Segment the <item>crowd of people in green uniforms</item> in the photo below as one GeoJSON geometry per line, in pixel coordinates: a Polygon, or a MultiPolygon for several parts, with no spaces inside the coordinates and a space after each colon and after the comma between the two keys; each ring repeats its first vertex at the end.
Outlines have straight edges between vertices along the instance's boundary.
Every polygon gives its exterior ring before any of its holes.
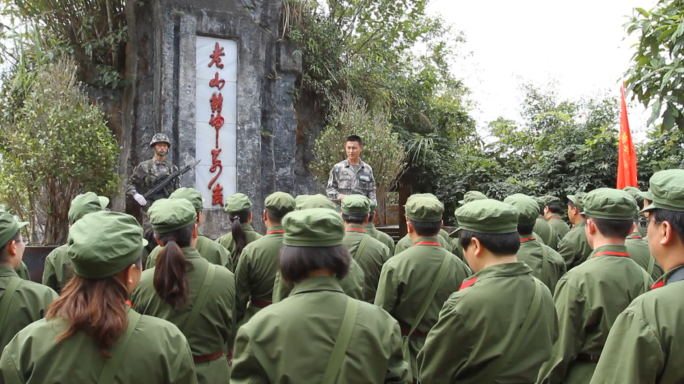
{"type": "Polygon", "coordinates": [[[106,210],[108,201],[90,192],[75,197],[69,210],[69,240],[46,258],[42,285],[26,280],[20,222],[6,212],[0,215],[0,383],[361,383],[684,383],[684,365],[677,363],[684,352],[678,336],[684,336],[684,274],[684,170],[666,170],[652,175],[649,190],[604,188],[568,196],[567,204],[552,196],[534,197],[516,193],[498,202],[477,191],[467,192],[454,214],[459,226],[450,234],[443,229],[444,206],[433,194],[413,194],[405,204],[407,235],[396,243],[373,225],[375,202],[363,195],[346,195],[338,206],[323,195],[292,196],[278,191],[265,198],[263,212],[252,212],[251,198],[238,192],[225,202],[232,231],[214,241],[201,234],[203,201],[199,190],[178,188],[168,198],[155,201],[147,211],[151,228],[147,233],[132,216],[106,210]],[[267,231],[262,236],[251,224],[262,219],[267,231]]]}

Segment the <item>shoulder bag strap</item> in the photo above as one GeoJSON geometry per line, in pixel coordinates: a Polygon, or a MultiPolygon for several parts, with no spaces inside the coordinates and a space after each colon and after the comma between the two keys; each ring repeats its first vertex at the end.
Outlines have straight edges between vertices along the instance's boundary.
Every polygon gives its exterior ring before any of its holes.
{"type": "Polygon", "coordinates": [[[338,375],[344,359],[353,331],[356,321],[359,305],[359,301],[348,297],[345,313],[340,330],[338,335],[329,361],[323,377],[322,384],[332,384],[336,383],[338,375]]]}
{"type": "Polygon", "coordinates": [[[542,244],[540,244],[542,249],[542,263],[541,278],[542,282],[546,283],[546,279],[548,271],[548,262],[549,264],[548,257],[548,250],[546,246],[542,244]]]}
{"type": "Polygon", "coordinates": [[[16,276],[12,276],[0,302],[0,332],[3,330],[9,309],[10,304],[13,296],[17,288],[22,281],[22,279],[16,276]]]}
{"type": "Polygon", "coordinates": [[[652,256],[649,251],[649,261],[647,269],[647,273],[651,276],[653,272],[655,265],[655,260],[653,256],[652,256]]]}
{"type": "Polygon", "coordinates": [[[650,274],[649,274],[642,270],[643,273],[642,274],[643,278],[644,290],[643,292],[649,292],[651,288],[650,279],[650,274]]]}
{"type": "Polygon", "coordinates": [[[187,337],[188,332],[193,329],[194,324],[197,320],[199,316],[201,309],[203,308],[207,298],[209,290],[213,280],[216,268],[214,264],[208,263],[208,268],[199,294],[188,317],[185,322],[182,328],[181,327],[181,332],[187,337]]]}
{"type": "Polygon", "coordinates": [[[534,278],[535,286],[535,291],[530,308],[519,331],[511,347],[506,349],[506,351],[502,357],[489,366],[484,377],[479,380],[479,382],[486,383],[492,382],[506,365],[520,346],[520,345],[526,336],[532,323],[537,317],[541,301],[542,291],[542,284],[540,280],[534,278]]]}
{"type": "Polygon", "coordinates": [[[98,381],[97,384],[108,384],[112,383],[121,363],[126,351],[126,348],[134,331],[142,316],[134,310],[130,310],[129,315],[127,328],[125,332],[114,346],[110,358],[106,360],[98,381]]]}
{"type": "Polygon", "coordinates": [[[366,245],[370,238],[370,235],[365,234],[355,252],[354,256],[354,260],[358,262],[358,260],[363,253],[364,250],[366,245]]]}
{"type": "Polygon", "coordinates": [[[443,248],[444,254],[444,258],[441,266],[432,285],[421,306],[418,312],[413,324],[407,337],[410,337],[416,329],[418,325],[421,321],[427,311],[429,305],[432,301],[437,290],[442,284],[446,276],[451,264],[449,263],[450,253],[443,248]]]}

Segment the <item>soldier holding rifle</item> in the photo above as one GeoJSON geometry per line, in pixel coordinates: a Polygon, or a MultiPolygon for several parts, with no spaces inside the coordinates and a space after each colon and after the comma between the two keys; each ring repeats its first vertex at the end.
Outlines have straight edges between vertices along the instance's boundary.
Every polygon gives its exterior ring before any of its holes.
{"type": "Polygon", "coordinates": [[[179,180],[177,177],[153,196],[146,195],[151,190],[170,175],[178,171],[178,167],[172,164],[171,160],[166,160],[166,156],[171,146],[167,134],[158,133],[153,136],[150,147],[154,149],[154,157],[139,164],[134,170],[127,188],[127,194],[133,197],[135,201],[143,207],[150,206],[156,200],[169,197],[171,193],[180,187],[179,180]]]}

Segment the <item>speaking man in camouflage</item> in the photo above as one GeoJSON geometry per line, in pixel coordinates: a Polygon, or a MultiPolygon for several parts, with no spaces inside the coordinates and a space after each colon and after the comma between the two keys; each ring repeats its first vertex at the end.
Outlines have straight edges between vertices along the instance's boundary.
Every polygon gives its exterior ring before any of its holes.
{"type": "Polygon", "coordinates": [[[334,165],[331,171],[326,190],[328,197],[332,200],[341,201],[348,195],[356,194],[365,196],[371,200],[377,202],[376,197],[376,186],[372,168],[367,164],[361,160],[360,156],[363,150],[363,143],[361,137],[354,135],[350,135],[347,139],[345,147],[348,159],[334,165]]]}
{"type": "Polygon", "coordinates": [[[171,146],[167,134],[158,133],[153,136],[150,147],[154,149],[154,157],[139,164],[134,170],[129,182],[127,189],[127,194],[133,197],[135,201],[143,207],[150,206],[156,200],[169,197],[171,193],[180,187],[178,177],[154,196],[151,197],[149,203],[143,194],[155,187],[157,183],[162,181],[172,173],[179,169],[165,158],[171,146]]]}

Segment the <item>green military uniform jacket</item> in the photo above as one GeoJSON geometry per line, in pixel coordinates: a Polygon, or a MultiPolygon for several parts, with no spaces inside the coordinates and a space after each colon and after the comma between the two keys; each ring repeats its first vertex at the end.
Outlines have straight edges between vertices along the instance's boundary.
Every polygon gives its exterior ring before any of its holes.
{"type": "Polygon", "coordinates": [[[387,247],[367,234],[362,226],[352,225],[347,228],[343,243],[354,259],[360,266],[364,273],[364,296],[363,300],[372,304],[374,302],[381,271],[383,266],[391,256],[387,247]],[[369,237],[360,255],[358,251],[364,237],[369,237]]]}
{"type": "Polygon", "coordinates": [[[551,358],[541,369],[539,379],[543,383],[587,383],[591,380],[596,364],[590,361],[600,355],[611,327],[619,314],[638,296],[648,291],[652,281],[643,269],[630,259],[626,247],[616,245],[600,247],[594,250],[587,261],[565,274],[558,283],[554,296],[560,327],[560,336],[554,348],[551,358]]]}
{"type": "MultiPolygon", "coordinates": [[[[63,319],[56,318],[48,321],[44,319],[36,322],[23,329],[10,343],[0,359],[0,382],[7,384],[40,383],[97,383],[106,361],[101,355],[99,349],[84,332],[79,332],[56,344],[54,340],[69,327],[63,319]]],[[[186,339],[176,326],[166,321],[148,316],[142,316],[129,340],[113,382],[118,383],[172,384],[196,384],[197,380],[190,350],[186,339]]],[[[133,311],[129,309],[129,321],[133,311]]]]}
{"type": "MultiPolygon", "coordinates": [[[[177,311],[158,295],[153,284],[155,268],[149,269],[143,272],[139,285],[130,297],[135,310],[142,314],[152,316],[166,320],[174,324],[183,332],[190,346],[193,356],[205,356],[223,352],[224,347],[229,343],[231,335],[233,322],[233,309],[235,301],[235,280],[233,274],[224,267],[211,265],[207,260],[203,259],[195,248],[182,248],[185,258],[191,265],[187,269],[186,279],[189,290],[190,305],[186,305],[181,311],[177,311]],[[215,267],[214,277],[205,303],[193,328],[188,330],[183,329],[194,304],[197,300],[209,267],[215,267]]],[[[224,382],[230,371],[229,363],[225,357],[221,357],[215,360],[204,362],[199,362],[195,364],[198,382],[207,384],[224,382]]]]}
{"type": "MultiPolygon", "coordinates": [[[[28,325],[43,318],[47,312],[49,305],[58,297],[57,293],[48,287],[29,281],[22,279],[15,291],[8,308],[4,325],[0,332],[0,352],[18,332],[28,325]]],[[[4,296],[7,288],[13,277],[21,279],[17,273],[12,267],[5,265],[0,265],[0,302],[4,296]]]]}
{"type": "Polygon", "coordinates": [[[386,233],[379,230],[375,227],[374,223],[370,222],[365,226],[366,233],[370,235],[375,239],[387,246],[390,252],[390,256],[395,254],[395,243],[392,237],[386,233]]]}
{"type": "Polygon", "coordinates": [[[383,267],[375,300],[375,305],[381,307],[396,319],[402,328],[402,333],[407,334],[416,321],[416,317],[431,287],[433,281],[436,277],[445,257],[451,258],[449,270],[444,282],[437,290],[432,301],[409,341],[409,350],[413,377],[417,377],[417,372],[416,356],[424,344],[426,335],[437,322],[439,313],[444,303],[452,293],[457,291],[463,281],[469,277],[472,273],[465,263],[436,243],[437,237],[418,239],[412,247],[391,258],[383,267]]]}
{"type": "MultiPolygon", "coordinates": [[[[338,281],[332,277],[321,276],[306,279],[295,286],[291,296],[282,302],[263,309],[238,331],[235,346],[231,384],[263,383],[280,384],[304,384],[321,382],[341,327],[349,298],[344,293],[338,281]]],[[[380,308],[360,301],[355,324],[337,379],[337,383],[371,384],[384,383],[406,383],[409,375],[408,365],[403,359],[401,348],[401,334],[397,322],[380,308]]]]}
{"type": "Polygon", "coordinates": [[[31,278],[30,273],[26,264],[22,261],[18,270],[16,270],[18,276],[24,280],[29,280],[30,282],[31,278]]]}
{"type": "Polygon", "coordinates": [[[71,261],[68,256],[68,245],[63,245],[56,248],[46,257],[42,279],[42,284],[47,286],[60,293],[63,288],[73,275],[73,267],[71,261]]]}
{"type": "MultiPolygon", "coordinates": [[[[395,248],[395,255],[400,253],[407,249],[411,248],[413,244],[413,240],[411,238],[409,234],[407,234],[401,239],[400,239],[395,248]]],[[[438,236],[437,240],[443,248],[452,253],[452,246],[450,240],[445,240],[442,236],[438,236]]]]}
{"type": "Polygon", "coordinates": [[[533,230],[534,233],[538,234],[545,244],[555,250],[558,250],[558,245],[559,241],[558,236],[548,223],[541,217],[537,218],[533,230]]]}
{"type": "Polygon", "coordinates": [[[684,344],[681,340],[681,336],[684,331],[684,303],[681,298],[684,294],[684,283],[678,278],[672,283],[673,274],[682,274],[684,266],[679,266],[668,272],[654,285],[653,290],[635,299],[618,317],[611,330],[591,383],[639,384],[646,383],[681,383],[684,379],[684,366],[681,362],[684,355],[684,344]]]}
{"type": "Polygon", "coordinates": [[[581,264],[587,260],[592,251],[587,239],[585,230],[586,222],[583,220],[575,226],[559,243],[558,252],[565,261],[567,271],[581,264]]]}
{"type": "Polygon", "coordinates": [[[531,268],[521,262],[493,265],[480,271],[464,284],[461,290],[452,294],[445,303],[439,315],[439,320],[430,332],[423,348],[418,356],[418,362],[420,367],[419,380],[425,384],[448,383],[496,383],[534,383],[540,367],[551,355],[552,346],[558,335],[558,326],[551,292],[542,286],[540,302],[536,317],[511,358],[499,372],[489,372],[490,368],[508,349],[514,342],[530,310],[536,288],[531,268]]]}
{"type": "MultiPolygon", "coordinates": [[[[238,261],[234,259],[236,259],[236,244],[233,238],[232,233],[229,232],[215,240],[222,246],[227,249],[231,256],[231,262],[233,266],[236,266],[238,261]]],[[[246,237],[248,244],[262,237],[261,234],[257,233],[250,224],[242,224],[246,237]]],[[[233,272],[233,267],[230,268],[233,272]]]]}
{"type": "MultiPolygon", "coordinates": [[[[365,275],[361,267],[356,261],[352,259],[348,275],[339,281],[339,283],[343,290],[348,296],[358,300],[364,300],[365,279],[365,275]]],[[[279,302],[290,296],[293,289],[293,284],[283,280],[279,270],[274,281],[273,296],[273,303],[279,302]]]]}
{"type": "Polygon", "coordinates": [[[279,270],[279,256],[282,245],[284,232],[282,226],[273,226],[267,230],[266,235],[246,246],[238,262],[235,275],[236,281],[236,293],[235,312],[236,324],[244,324],[262,308],[271,304],[273,300],[274,281],[279,270]]]}
{"type": "Polygon", "coordinates": [[[546,220],[549,225],[554,231],[557,235],[558,241],[561,241],[570,230],[570,228],[558,214],[554,214],[546,220]]]}
{"type": "Polygon", "coordinates": [[[543,282],[549,288],[550,292],[554,292],[557,282],[566,273],[566,266],[564,260],[558,253],[548,246],[543,244],[533,235],[521,236],[521,244],[518,252],[516,255],[518,259],[528,265],[532,270],[532,275],[543,282]],[[546,257],[546,263],[543,262],[546,257]]]}
{"type": "MultiPolygon", "coordinates": [[[[233,260],[228,250],[221,245],[204,236],[199,235],[197,239],[197,250],[201,256],[212,264],[222,266],[232,271],[233,269],[233,260]]],[[[152,251],[147,258],[145,269],[155,268],[156,260],[163,247],[158,246],[152,250],[152,251]]]]}
{"type": "Polygon", "coordinates": [[[626,240],[625,245],[631,258],[649,274],[654,281],[656,281],[663,275],[663,271],[651,254],[647,241],[643,239],[639,232],[635,230],[626,240]]]}

